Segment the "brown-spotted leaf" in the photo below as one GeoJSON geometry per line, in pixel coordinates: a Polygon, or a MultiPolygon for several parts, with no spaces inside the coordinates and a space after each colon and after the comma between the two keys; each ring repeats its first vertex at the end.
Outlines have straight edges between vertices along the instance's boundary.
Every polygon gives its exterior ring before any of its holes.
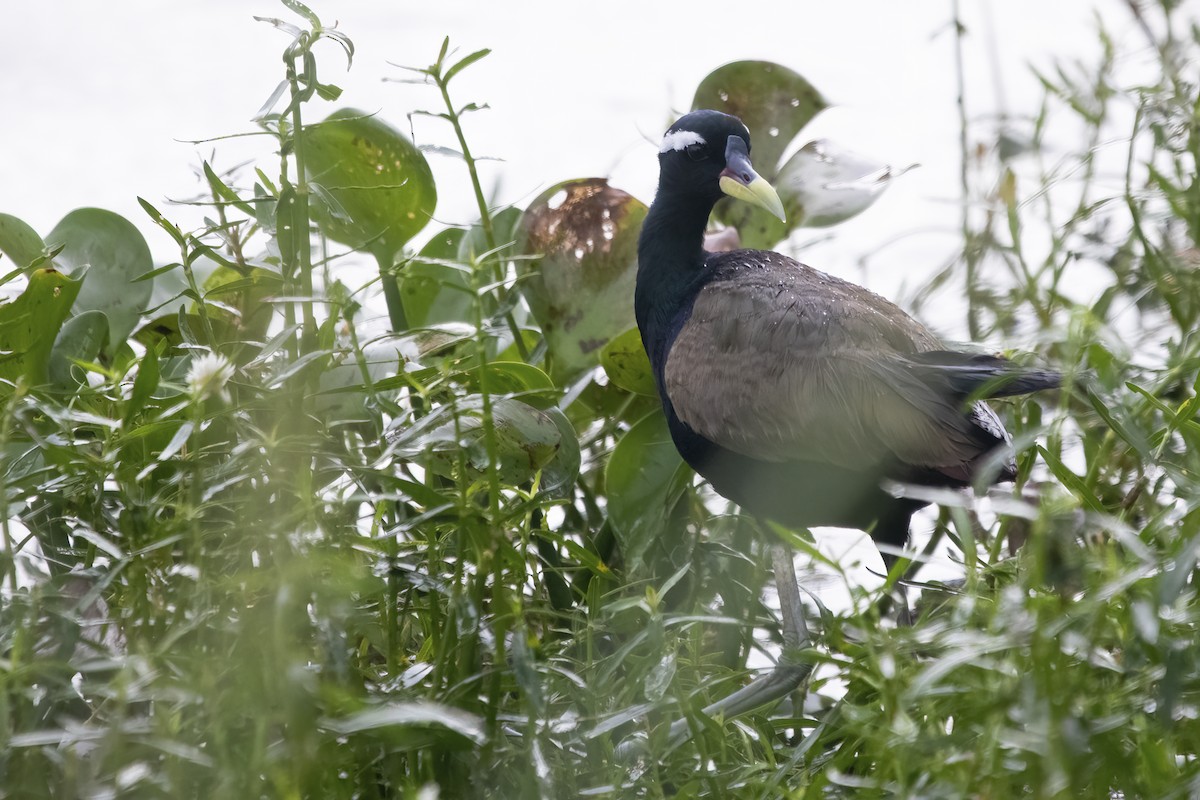
{"type": "Polygon", "coordinates": [[[518,252],[536,257],[518,262],[523,293],[546,338],[556,379],[566,377],[598,364],[600,351],[610,339],[634,325],[633,295],[637,266],[637,239],[647,207],[626,192],[610,186],[604,178],[569,180],[546,191],[529,206],[517,227],[518,252]]]}
{"type": "Polygon", "coordinates": [[[436,206],[436,189],[431,171],[423,155],[415,145],[399,131],[378,118],[354,109],[341,109],[319,124],[305,128],[303,138],[305,165],[309,180],[320,185],[311,203],[312,216],[323,233],[338,242],[369,251],[389,262],[406,242],[427,224],[436,206]]]}

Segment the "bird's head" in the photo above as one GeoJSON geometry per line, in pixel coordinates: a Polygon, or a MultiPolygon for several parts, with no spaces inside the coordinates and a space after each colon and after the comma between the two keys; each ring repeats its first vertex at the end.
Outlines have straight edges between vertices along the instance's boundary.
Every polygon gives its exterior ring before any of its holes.
{"type": "Polygon", "coordinates": [[[662,183],[716,201],[723,194],[749,202],[786,221],[784,208],[774,188],[754,170],[750,160],[750,135],[746,126],[736,117],[713,110],[698,110],[683,116],[667,130],[660,147],[660,174],[662,183]]]}

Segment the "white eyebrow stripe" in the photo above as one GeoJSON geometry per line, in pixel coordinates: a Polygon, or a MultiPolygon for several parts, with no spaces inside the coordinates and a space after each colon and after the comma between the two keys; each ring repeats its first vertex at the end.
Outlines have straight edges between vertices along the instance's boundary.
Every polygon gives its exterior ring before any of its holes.
{"type": "Polygon", "coordinates": [[[660,153],[665,153],[672,150],[681,150],[694,143],[705,144],[706,140],[696,132],[685,130],[669,132],[664,136],[660,149],[660,153]]]}

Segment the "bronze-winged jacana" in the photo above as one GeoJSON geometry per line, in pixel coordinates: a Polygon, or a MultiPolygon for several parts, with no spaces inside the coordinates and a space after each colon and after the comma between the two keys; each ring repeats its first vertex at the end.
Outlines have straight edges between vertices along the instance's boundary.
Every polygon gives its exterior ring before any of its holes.
{"type": "MultiPolygon", "coordinates": [[[[785,211],[776,192],[750,164],[750,132],[738,118],[708,109],[686,114],[667,130],[660,147],[660,183],[640,235],[635,305],[637,321],[674,442],[683,458],[719,492],[750,514],[789,526],[840,526],[868,530],[876,542],[899,547],[907,540],[911,515],[925,502],[892,496],[883,485],[889,481],[935,487],[967,487],[982,476],[996,483],[1014,477],[1009,437],[996,414],[977,398],[1022,394],[1058,386],[1059,374],[1021,368],[1003,359],[948,350],[929,330],[885,298],[774,252],[750,250],[714,253],[703,250],[703,237],[714,205],[724,194],[755,204],[783,219],[785,211]]],[[[737,714],[790,692],[807,673],[784,658],[776,671],[706,710],[737,714]]],[[[783,615],[785,651],[807,639],[790,552],[776,547],[775,566],[783,615]]]]}

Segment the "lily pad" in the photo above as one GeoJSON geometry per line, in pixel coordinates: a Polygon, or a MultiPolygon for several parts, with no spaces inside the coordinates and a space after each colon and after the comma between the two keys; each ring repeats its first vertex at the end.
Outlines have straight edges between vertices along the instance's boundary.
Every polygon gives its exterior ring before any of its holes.
{"type": "Polygon", "coordinates": [[[769,180],[773,179],[783,152],[800,130],[828,105],[823,97],[807,80],[793,70],[773,62],[750,60],[730,63],[718,68],[702,80],[695,93],[692,105],[693,109],[709,108],[737,116],[750,130],[752,141],[752,159],[758,172],[769,180]]]}
{"type": "Polygon", "coordinates": [[[84,280],[75,302],[74,311],[77,315],[90,310],[100,311],[107,317],[109,326],[106,351],[111,353],[126,341],[137,325],[142,311],[147,307],[153,288],[152,280],[136,280],[154,267],[150,250],[140,231],[130,222],[116,213],[98,208],[81,208],[68,213],[45,238],[50,247],[63,246],[54,260],[57,269],[84,280]]]}
{"type": "Polygon", "coordinates": [[[380,119],[355,109],[341,109],[319,124],[305,128],[303,135],[304,158],[309,180],[318,184],[311,207],[312,216],[323,233],[338,242],[374,253],[381,263],[389,263],[407,242],[428,223],[436,205],[436,189],[431,171],[424,156],[406,136],[380,119]]]}
{"type": "Polygon", "coordinates": [[[48,365],[55,340],[80,291],[82,283],[55,269],[42,268],[34,271],[24,292],[13,301],[0,307],[0,380],[14,382],[23,376],[36,386],[48,381],[48,365]]]}
{"type": "Polygon", "coordinates": [[[522,291],[545,336],[552,359],[552,373],[559,381],[598,364],[601,349],[614,337],[634,325],[633,295],[637,266],[637,240],[647,207],[626,192],[609,186],[603,178],[566,181],[546,191],[529,206],[519,223],[517,251],[535,258],[516,262],[522,291]]]}
{"type": "Polygon", "coordinates": [[[631,328],[609,341],[602,351],[600,357],[601,363],[610,381],[625,390],[637,394],[652,396],[657,394],[652,368],[642,342],[640,331],[636,328],[631,328]]]}

